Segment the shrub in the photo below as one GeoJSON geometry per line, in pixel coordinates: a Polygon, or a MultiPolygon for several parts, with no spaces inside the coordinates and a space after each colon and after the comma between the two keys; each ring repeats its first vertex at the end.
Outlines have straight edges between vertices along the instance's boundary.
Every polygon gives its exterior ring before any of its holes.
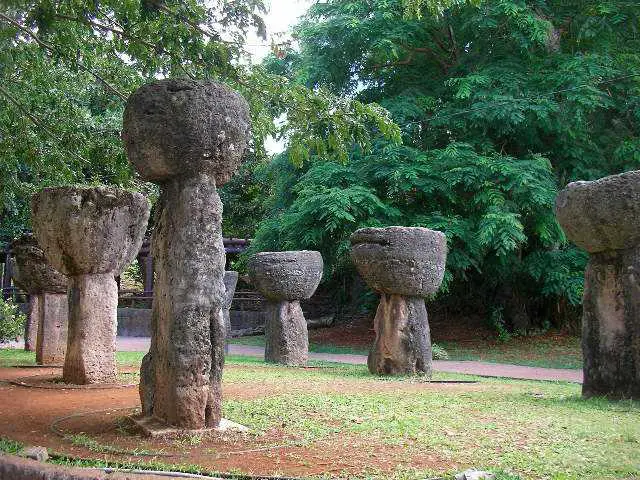
{"type": "Polygon", "coordinates": [[[26,322],[26,316],[20,311],[19,306],[10,299],[5,300],[0,297],[0,342],[5,342],[15,340],[24,333],[24,326],[26,322]]]}
{"type": "Polygon", "coordinates": [[[449,358],[448,352],[442,347],[434,343],[432,345],[432,356],[434,360],[448,360],[449,358]]]}

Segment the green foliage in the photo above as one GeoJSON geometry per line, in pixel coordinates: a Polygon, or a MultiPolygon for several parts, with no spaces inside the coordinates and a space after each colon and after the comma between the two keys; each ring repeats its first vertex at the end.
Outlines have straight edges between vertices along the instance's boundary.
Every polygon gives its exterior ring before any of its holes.
{"type": "Polygon", "coordinates": [[[265,26],[261,17],[266,11],[262,0],[221,1],[188,0],[159,2],[106,0],[87,2],[64,0],[13,0],[4,3],[0,13],[0,143],[0,241],[12,238],[28,227],[28,199],[33,192],[45,186],[73,183],[111,184],[152,192],[156,190],[137,180],[126,159],[120,138],[123,106],[128,95],[143,83],[157,78],[178,77],[213,79],[226,83],[243,94],[251,107],[253,137],[249,155],[260,160],[265,158],[263,140],[270,135],[281,138],[289,145],[290,159],[297,164],[303,164],[312,149],[343,161],[353,143],[367,149],[373,134],[380,134],[397,143],[400,137],[399,129],[380,106],[334,95],[323,88],[311,89],[251,63],[244,46],[248,32],[253,30],[265,38],[265,26]],[[282,117],[289,118],[288,122],[275,121],[282,117]]]}
{"type": "Polygon", "coordinates": [[[432,346],[432,356],[434,360],[448,360],[449,358],[448,352],[447,352],[445,348],[437,344],[433,343],[432,346]]]}
{"type": "Polygon", "coordinates": [[[26,316],[20,311],[19,306],[10,299],[5,300],[0,297],[0,342],[12,341],[23,335],[26,321],[26,316]]]}
{"type": "Polygon", "coordinates": [[[554,217],[554,195],[570,180],[596,178],[640,167],[640,40],[638,3],[629,1],[485,0],[480,2],[408,0],[377,2],[331,0],[313,5],[296,29],[301,51],[267,62],[268,67],[308,86],[319,86],[385,107],[400,128],[404,145],[393,144],[381,139],[368,151],[353,147],[348,165],[334,165],[320,154],[312,158],[312,165],[298,172],[283,171],[284,180],[274,189],[272,214],[258,228],[255,248],[316,248],[328,259],[327,280],[350,274],[347,255],[349,233],[361,226],[391,225],[424,226],[441,230],[447,235],[449,250],[444,287],[459,305],[461,297],[490,316],[492,311],[502,311],[505,329],[512,326],[513,303],[524,302],[521,309],[540,323],[552,320],[553,305],[563,301],[575,306],[581,303],[586,255],[568,244],[554,217]]]}

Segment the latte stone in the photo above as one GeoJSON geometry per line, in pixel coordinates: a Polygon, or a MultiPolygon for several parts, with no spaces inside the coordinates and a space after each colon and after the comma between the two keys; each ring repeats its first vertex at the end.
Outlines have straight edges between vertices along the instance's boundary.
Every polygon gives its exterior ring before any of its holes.
{"type": "Polygon", "coordinates": [[[265,361],[292,366],[305,366],[308,359],[308,333],[307,324],[299,301],[309,299],[318,287],[323,271],[323,259],[318,251],[287,251],[285,252],[262,252],[255,255],[248,261],[248,270],[253,285],[268,301],[265,331],[265,361]]]}
{"type": "Polygon", "coordinates": [[[351,235],[351,258],[364,281],[381,296],[374,321],[376,338],[368,356],[368,368],[371,373],[382,375],[400,375],[421,373],[430,376],[432,372],[432,350],[428,318],[424,297],[437,291],[444,276],[447,251],[445,235],[441,232],[419,227],[392,227],[383,228],[362,228],[351,235]]]}
{"type": "Polygon", "coordinates": [[[222,206],[217,189],[228,181],[241,163],[249,135],[250,121],[248,105],[240,94],[217,82],[180,79],[170,79],[152,82],[141,87],[129,97],[124,113],[123,138],[129,160],[142,178],[160,186],[151,248],[156,274],[152,312],[152,329],[151,346],[142,363],[140,389],[142,416],[137,422],[149,436],[174,431],[213,429],[221,427],[222,377],[226,331],[224,317],[225,293],[225,253],[222,238],[222,206]]]}
{"type": "Polygon", "coordinates": [[[589,259],[585,274],[582,327],[582,342],[584,378],[582,392],[584,397],[605,396],[614,399],[632,398],[640,400],[640,170],[594,180],[570,183],[556,198],[556,216],[568,239],[589,253],[589,259]]]}
{"type": "Polygon", "coordinates": [[[32,218],[34,233],[49,263],[56,269],[69,277],[68,297],[69,313],[66,354],[63,370],[63,378],[66,383],[81,384],[112,383],[116,381],[116,340],[118,289],[115,279],[135,257],[141,246],[149,215],[149,204],[143,195],[112,187],[83,188],[79,187],[58,187],[44,189],[34,195],[31,202],[32,218]]]}
{"type": "Polygon", "coordinates": [[[50,265],[35,238],[32,234],[25,234],[11,244],[13,259],[14,280],[18,286],[29,294],[29,313],[25,331],[25,350],[36,351],[36,363],[40,365],[61,365],[64,361],[67,342],[68,309],[67,300],[67,289],[68,281],[67,277],[56,270],[50,265]]]}

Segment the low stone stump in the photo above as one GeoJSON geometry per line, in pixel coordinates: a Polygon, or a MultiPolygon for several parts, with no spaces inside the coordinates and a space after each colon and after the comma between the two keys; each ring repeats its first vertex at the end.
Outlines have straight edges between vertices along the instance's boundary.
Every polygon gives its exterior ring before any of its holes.
{"type": "Polygon", "coordinates": [[[384,228],[366,228],[358,230],[351,236],[351,258],[366,283],[381,295],[374,322],[376,338],[368,357],[368,368],[371,373],[382,375],[396,375],[422,373],[432,375],[432,351],[428,319],[424,297],[437,291],[444,276],[447,250],[445,234],[421,227],[388,227],[384,228]]]}
{"type": "Polygon", "coordinates": [[[633,171],[588,182],[584,181],[571,183],[558,194],[556,201],[556,214],[559,222],[569,239],[579,247],[589,252],[589,261],[586,269],[583,301],[582,342],[584,379],[582,393],[584,397],[605,396],[615,399],[630,398],[640,400],[640,171],[633,171]]]}
{"type": "MultiPolygon", "coordinates": [[[[32,218],[34,233],[43,249],[46,257],[53,266],[70,277],[68,293],[69,315],[67,346],[63,372],[64,381],[73,384],[114,383],[116,379],[116,365],[115,358],[118,290],[115,278],[135,257],[141,245],[149,214],[149,205],[144,195],[110,187],[87,188],[73,187],[45,188],[32,198],[32,218]]],[[[62,308],[58,302],[49,304],[45,300],[43,308],[62,308]]]]}
{"type": "Polygon", "coordinates": [[[265,329],[265,361],[293,366],[305,366],[308,359],[308,335],[307,324],[299,302],[311,297],[319,285],[323,271],[323,259],[318,251],[288,251],[286,252],[262,252],[255,255],[249,260],[248,271],[255,288],[268,299],[267,318],[265,329]]]}
{"type": "Polygon", "coordinates": [[[231,335],[231,331],[230,310],[234,295],[238,279],[238,272],[234,271],[225,271],[224,279],[225,293],[223,308],[223,315],[225,327],[225,354],[228,354],[229,350],[229,339],[231,335]]]}
{"type": "Polygon", "coordinates": [[[156,274],[152,312],[152,333],[150,349],[142,361],[140,388],[143,422],[158,425],[160,430],[198,430],[218,427],[221,421],[221,380],[224,361],[225,325],[223,311],[225,296],[224,274],[225,254],[222,238],[222,207],[217,188],[227,182],[240,164],[248,139],[250,122],[248,105],[240,94],[217,82],[169,79],[144,85],[129,97],[124,114],[123,137],[128,157],[142,178],[161,185],[151,248],[156,274]]]}
{"type": "Polygon", "coordinates": [[[25,336],[25,350],[36,350],[36,363],[40,365],[59,365],[64,362],[67,340],[68,309],[67,302],[67,277],[56,270],[48,263],[44,254],[33,235],[25,234],[13,242],[11,246],[14,257],[14,280],[19,287],[29,293],[29,313],[25,336]]]}

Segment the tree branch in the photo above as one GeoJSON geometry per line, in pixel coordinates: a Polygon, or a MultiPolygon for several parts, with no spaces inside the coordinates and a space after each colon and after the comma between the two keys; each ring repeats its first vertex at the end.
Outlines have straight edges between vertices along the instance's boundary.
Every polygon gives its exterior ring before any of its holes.
{"type": "MultiPolygon", "coordinates": [[[[43,41],[32,31],[15,20],[0,12],[0,19],[3,19],[31,37],[39,46],[50,52],[58,55],[63,58],[65,57],[53,46],[43,41]]],[[[124,101],[126,101],[127,97],[110,84],[102,77],[87,67],[79,61],[75,61],[76,65],[81,69],[90,74],[97,80],[105,86],[105,88],[124,101]]]]}
{"type": "MultiPolygon", "coordinates": [[[[48,128],[23,105],[14,97],[6,90],[0,85],[0,93],[22,113],[26,117],[35,125],[43,131],[52,139],[58,142],[61,136],[57,135],[48,128]]],[[[88,163],[87,160],[82,157],[76,153],[65,149],[69,153],[71,154],[84,163],[88,163]]]]}

